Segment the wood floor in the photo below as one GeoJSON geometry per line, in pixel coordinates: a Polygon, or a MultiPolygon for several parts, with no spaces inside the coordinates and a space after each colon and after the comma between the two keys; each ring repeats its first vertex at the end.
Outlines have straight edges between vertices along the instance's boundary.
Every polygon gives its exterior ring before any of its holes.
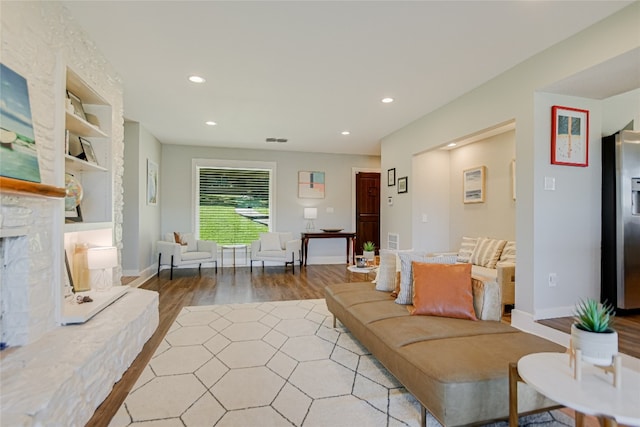
{"type": "MultiPolygon", "coordinates": [[[[182,308],[188,306],[324,298],[323,290],[326,285],[343,282],[367,280],[364,275],[348,272],[345,265],[312,265],[299,270],[297,265],[295,274],[291,274],[291,268],[285,272],[283,267],[254,267],[252,274],[247,267],[218,269],[217,275],[213,269],[203,268],[200,275],[197,269],[179,269],[174,271],[174,279],[169,281],[169,271],[161,271],[160,278],[154,277],[143,284],[140,288],[159,291],[159,326],[120,381],[114,385],[112,392],[96,411],[86,426],[107,426],[146,366],[182,308]]],[[[627,319],[619,318],[616,324],[620,337],[620,350],[640,358],[640,315],[627,319]]],[[[564,331],[569,331],[571,318],[540,321],[545,325],[564,331]]]]}

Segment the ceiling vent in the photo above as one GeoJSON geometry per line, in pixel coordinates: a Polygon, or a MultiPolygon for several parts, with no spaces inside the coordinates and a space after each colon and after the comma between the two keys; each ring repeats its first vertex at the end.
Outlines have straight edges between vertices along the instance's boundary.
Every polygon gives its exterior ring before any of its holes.
{"type": "Polygon", "coordinates": [[[266,142],[271,142],[284,143],[288,142],[288,139],[284,138],[276,138],[268,137],[270,138],[266,138],[266,142]]]}

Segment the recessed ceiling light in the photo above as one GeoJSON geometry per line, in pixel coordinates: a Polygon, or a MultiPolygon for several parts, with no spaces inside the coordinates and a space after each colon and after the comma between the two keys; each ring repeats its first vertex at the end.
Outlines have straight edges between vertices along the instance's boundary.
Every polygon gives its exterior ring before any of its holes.
{"type": "Polygon", "coordinates": [[[350,131],[345,131],[347,130],[343,131],[340,133],[343,135],[350,135],[350,131]]]}
{"type": "Polygon", "coordinates": [[[447,147],[453,147],[457,145],[457,144],[452,142],[452,143],[447,144],[447,147]]]}
{"type": "Polygon", "coordinates": [[[190,81],[194,83],[203,83],[206,81],[203,77],[195,75],[193,75],[188,78],[189,80],[190,81]]]}
{"type": "Polygon", "coordinates": [[[386,103],[391,103],[395,100],[394,99],[390,97],[386,97],[382,99],[381,102],[386,103]]]}
{"type": "Polygon", "coordinates": [[[216,122],[212,121],[206,121],[205,124],[211,126],[216,126],[217,124],[216,122]]]}

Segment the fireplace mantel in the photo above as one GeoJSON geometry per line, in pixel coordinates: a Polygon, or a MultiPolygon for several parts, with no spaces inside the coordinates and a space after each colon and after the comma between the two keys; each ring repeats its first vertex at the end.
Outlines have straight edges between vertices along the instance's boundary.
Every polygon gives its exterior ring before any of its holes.
{"type": "Polygon", "coordinates": [[[59,198],[65,197],[66,193],[65,189],[45,184],[31,182],[5,177],[0,177],[0,191],[3,193],[11,193],[22,194],[28,196],[37,196],[59,198]]]}

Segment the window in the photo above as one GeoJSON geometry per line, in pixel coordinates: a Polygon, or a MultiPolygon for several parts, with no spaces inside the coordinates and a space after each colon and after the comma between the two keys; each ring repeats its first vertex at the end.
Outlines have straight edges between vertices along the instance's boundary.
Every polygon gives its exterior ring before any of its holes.
{"type": "Polygon", "coordinates": [[[208,160],[196,162],[196,218],[200,239],[213,240],[220,244],[232,244],[237,243],[248,244],[259,238],[259,233],[269,231],[272,217],[271,201],[273,168],[269,163],[266,168],[264,162],[229,162],[208,160]]]}

